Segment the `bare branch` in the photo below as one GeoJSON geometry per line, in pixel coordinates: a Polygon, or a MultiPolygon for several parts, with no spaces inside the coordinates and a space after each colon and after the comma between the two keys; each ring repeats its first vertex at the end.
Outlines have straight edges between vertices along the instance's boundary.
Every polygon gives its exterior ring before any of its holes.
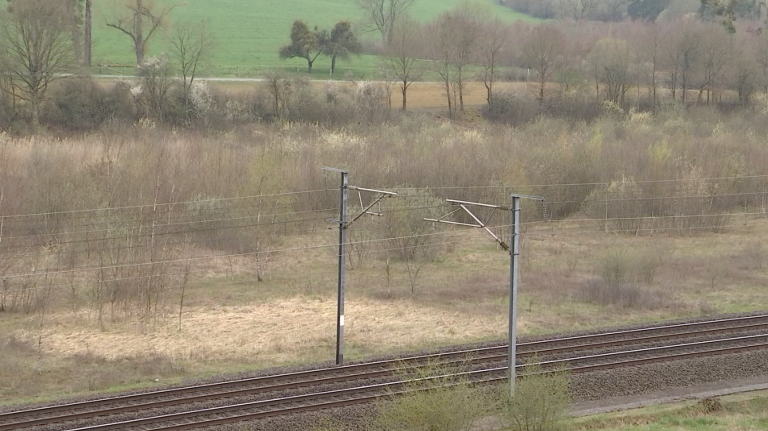
{"type": "Polygon", "coordinates": [[[10,75],[14,77],[12,87],[20,91],[15,96],[30,102],[32,114],[32,124],[39,125],[39,106],[43,102],[50,83],[63,77],[66,72],[71,72],[75,65],[75,57],[70,36],[72,27],[71,15],[67,13],[67,5],[62,2],[53,2],[42,0],[14,0],[10,11],[4,12],[0,21],[0,47],[3,57],[3,61],[10,75]]]}
{"type": "Polygon", "coordinates": [[[117,29],[131,38],[138,65],[142,65],[147,48],[147,44],[155,33],[157,29],[162,27],[165,23],[168,16],[179,4],[175,3],[159,9],[152,0],[132,0],[123,7],[127,10],[125,14],[114,18],[111,22],[107,19],[106,26],[117,29]],[[144,22],[148,20],[148,24],[144,22]]]}
{"type": "Polygon", "coordinates": [[[390,43],[392,39],[392,30],[400,18],[406,15],[412,6],[415,0],[357,0],[357,5],[363,12],[372,27],[380,33],[384,42],[390,43]]]}

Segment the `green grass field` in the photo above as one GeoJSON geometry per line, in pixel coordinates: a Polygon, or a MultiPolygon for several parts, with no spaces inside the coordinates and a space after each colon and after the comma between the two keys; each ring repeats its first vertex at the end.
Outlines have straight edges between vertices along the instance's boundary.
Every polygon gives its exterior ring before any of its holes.
{"type": "MultiPolygon", "coordinates": [[[[338,20],[351,20],[357,28],[361,26],[363,17],[355,5],[355,0],[239,0],[187,0],[172,12],[172,21],[212,19],[212,28],[218,39],[218,49],[206,68],[205,74],[219,76],[254,76],[267,69],[281,69],[303,72],[307,62],[302,59],[281,60],[278,56],[279,47],[288,43],[290,27],[294,20],[303,19],[311,26],[330,29],[338,20]]],[[[93,73],[110,74],[132,74],[135,57],[132,51],[132,43],[128,36],[106,25],[106,20],[114,16],[117,8],[122,8],[122,2],[94,2],[93,37],[93,73]]],[[[349,72],[360,78],[373,78],[377,76],[377,57],[365,55],[337,65],[337,77],[349,72]]],[[[425,21],[458,4],[462,0],[417,0],[412,10],[413,17],[425,21]]],[[[509,21],[535,19],[499,5],[493,0],[478,0],[503,19],[509,21]]],[[[157,55],[169,49],[165,34],[156,34],[151,41],[148,55],[157,55]]],[[[313,74],[319,78],[327,76],[331,59],[320,57],[316,62],[313,74]]],[[[172,0],[157,0],[158,6],[170,4],[172,0]]],[[[377,37],[372,33],[364,37],[377,37]]]]}
{"type": "Polygon", "coordinates": [[[663,431],[667,430],[684,431],[715,431],[768,430],[768,391],[755,392],[726,396],[720,398],[722,408],[717,411],[709,411],[696,401],[687,401],[682,403],[651,406],[639,409],[593,416],[576,419],[567,429],[579,431],[663,431]]]}

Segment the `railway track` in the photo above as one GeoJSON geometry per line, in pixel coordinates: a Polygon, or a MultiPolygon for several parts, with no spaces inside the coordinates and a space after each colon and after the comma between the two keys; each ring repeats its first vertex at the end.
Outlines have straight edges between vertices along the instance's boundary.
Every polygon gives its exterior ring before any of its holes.
{"type": "MultiPolygon", "coordinates": [[[[367,402],[386,394],[397,393],[408,389],[398,377],[398,370],[427,363],[439,363],[442,369],[471,370],[458,373],[478,382],[491,382],[507,379],[506,345],[502,345],[341,366],[162,390],[9,412],[0,414],[0,431],[31,429],[38,430],[46,429],[92,431],[132,429],[153,430],[189,429],[367,402]]],[[[518,343],[519,356],[523,362],[533,358],[544,367],[567,366],[573,373],[577,373],[711,355],[740,352],[768,348],[768,314],[576,336],[522,343],[518,343]]]]}

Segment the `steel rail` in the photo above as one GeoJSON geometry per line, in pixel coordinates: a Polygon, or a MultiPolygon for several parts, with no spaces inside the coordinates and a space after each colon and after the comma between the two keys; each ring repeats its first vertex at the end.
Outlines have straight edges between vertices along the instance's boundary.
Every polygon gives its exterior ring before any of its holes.
{"type": "MultiPolygon", "coordinates": [[[[383,395],[368,395],[346,400],[339,400],[307,405],[274,409],[263,412],[240,415],[235,417],[217,418],[199,422],[164,426],[160,428],[156,428],[152,431],[163,431],[182,430],[219,425],[250,420],[256,420],[302,412],[322,410],[330,408],[348,406],[371,402],[380,399],[383,395]]],[[[573,373],[583,373],[625,366],[640,365],[647,363],[659,362],[673,358],[680,358],[693,355],[695,353],[682,353],[676,355],[672,355],[662,358],[650,358],[627,361],[620,364],[604,364],[579,367],[569,369],[573,373]]],[[[706,353],[712,354],[710,355],[742,352],[759,349],[768,348],[768,344],[714,350],[706,353]]],[[[472,381],[476,383],[487,383],[502,382],[508,378],[505,376],[472,381]]],[[[507,373],[507,367],[482,371],[488,373],[507,373]]],[[[394,396],[404,394],[413,391],[397,391],[389,393],[383,396],[394,396]]],[[[703,356],[701,351],[698,356],[703,356]]]]}
{"type": "MultiPolygon", "coordinates": [[[[503,367],[466,372],[409,381],[386,383],[294,396],[196,410],[105,424],[76,428],[69,431],[107,431],[136,426],[144,427],[174,420],[186,420],[208,415],[219,415],[249,409],[274,407],[290,403],[305,402],[352,395],[353,398],[328,401],[307,405],[281,407],[265,411],[248,413],[227,417],[219,417],[191,423],[175,424],[152,429],[152,431],[189,429],[220,424],[251,420],[303,411],[317,410],[366,402],[398,393],[392,388],[400,388],[407,384],[422,381],[461,377],[472,379],[482,378],[481,383],[488,383],[506,380],[508,367],[503,367]],[[498,378],[487,376],[501,374],[498,378]],[[367,392],[379,392],[373,394],[367,392]]],[[[724,347],[695,352],[683,352],[645,358],[636,358],[570,368],[571,372],[582,373],[607,369],[670,361],[676,359],[702,357],[768,348],[768,342],[740,346],[724,347]]],[[[534,365],[550,366],[554,364],[567,365],[575,361],[585,361],[605,355],[592,355],[582,357],[542,362],[534,365]]],[[[719,342],[741,341],[748,337],[739,337],[735,339],[721,340],[719,342]]],[[[637,353],[637,351],[616,353],[616,355],[637,353]]],[[[675,345],[668,348],[676,349],[687,345],[675,345]]],[[[660,350],[665,348],[639,349],[642,350],[660,350]]],[[[768,338],[767,335],[751,338],[768,338]]],[[[515,368],[524,368],[519,365],[515,368]]]]}
{"type": "MultiPolygon", "coordinates": [[[[452,363],[479,363],[505,360],[507,345],[425,355],[414,356],[392,360],[379,361],[275,375],[141,393],[11,412],[0,414],[0,421],[6,421],[25,416],[50,414],[78,409],[95,408],[101,405],[136,401],[140,403],[99,410],[92,410],[26,421],[0,424],[0,431],[5,431],[20,426],[29,426],[88,417],[109,415],[139,409],[172,405],[190,402],[252,394],[322,384],[396,375],[396,365],[462,357],[466,358],[452,363]],[[209,394],[188,396],[151,402],[145,400],[165,396],[182,396],[187,393],[241,386],[251,384],[262,384],[257,388],[239,389],[209,394]],[[278,384],[273,382],[288,379],[297,379],[349,372],[353,373],[329,376],[318,379],[301,380],[278,384]],[[356,371],[377,368],[375,371],[354,373],[356,371]]],[[[522,349],[558,344],[564,342],[575,342],[597,340],[584,344],[551,347],[521,352],[522,356],[537,356],[562,352],[568,352],[622,345],[628,345],[660,340],[736,331],[750,330],[768,326],[768,322],[754,323],[759,320],[768,319],[768,315],[752,316],[668,325],[622,331],[617,331],[521,343],[517,345],[522,349]],[[641,334],[689,328],[695,329],[685,332],[676,332],[604,341],[599,341],[603,338],[641,334]],[[745,325],[700,329],[705,326],[750,322],[745,325]]]]}

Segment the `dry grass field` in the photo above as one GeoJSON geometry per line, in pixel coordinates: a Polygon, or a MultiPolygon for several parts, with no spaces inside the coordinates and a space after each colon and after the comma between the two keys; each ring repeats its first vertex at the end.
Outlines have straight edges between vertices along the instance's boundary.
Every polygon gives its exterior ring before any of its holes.
{"type": "MultiPolygon", "coordinates": [[[[181,378],[279,365],[331,360],[335,341],[335,260],[331,250],[283,253],[272,261],[266,280],[259,283],[249,269],[254,263],[246,258],[211,266],[191,283],[181,320],[172,309],[152,321],[113,320],[98,325],[84,308],[76,313],[66,310],[53,311],[44,316],[5,315],[0,321],[5,349],[0,361],[3,403],[31,398],[50,398],[98,389],[131,387],[173,382],[181,378]]],[[[662,234],[635,238],[600,233],[588,224],[576,222],[533,225],[524,232],[519,326],[522,335],[583,329],[707,314],[748,311],[765,308],[764,286],[768,280],[768,253],[757,239],[768,235],[768,219],[748,217],[723,234],[706,233],[683,236],[662,234]],[[605,270],[605,259],[612,254],[626,256],[625,266],[641,258],[655,262],[651,278],[639,286],[643,293],[630,304],[593,302],[585,287],[605,270]]],[[[479,231],[458,231],[453,250],[422,270],[413,296],[402,264],[394,264],[387,282],[384,261],[373,259],[348,271],[347,334],[348,359],[359,359],[370,355],[428,347],[503,338],[506,332],[508,256],[479,231]]],[[[303,242],[328,243],[334,233],[330,232],[299,238],[303,242]]]]}
{"type": "MultiPolygon", "coordinates": [[[[415,82],[409,87],[407,95],[408,99],[408,109],[443,109],[446,105],[445,90],[440,82],[415,82]]],[[[239,95],[251,93],[262,84],[247,82],[212,82],[208,84],[213,88],[232,95],[239,95]]],[[[465,105],[474,107],[484,105],[486,101],[486,88],[482,82],[470,82],[466,84],[465,105]]],[[[499,82],[494,84],[495,89],[499,91],[510,91],[516,93],[522,93],[529,92],[534,95],[538,89],[525,83],[499,82]]],[[[329,86],[345,86],[351,89],[355,89],[356,83],[341,81],[328,82],[322,81],[313,81],[312,85],[318,90],[322,90],[329,86]]],[[[402,95],[396,82],[393,86],[391,103],[394,109],[402,106],[402,95]]]]}

